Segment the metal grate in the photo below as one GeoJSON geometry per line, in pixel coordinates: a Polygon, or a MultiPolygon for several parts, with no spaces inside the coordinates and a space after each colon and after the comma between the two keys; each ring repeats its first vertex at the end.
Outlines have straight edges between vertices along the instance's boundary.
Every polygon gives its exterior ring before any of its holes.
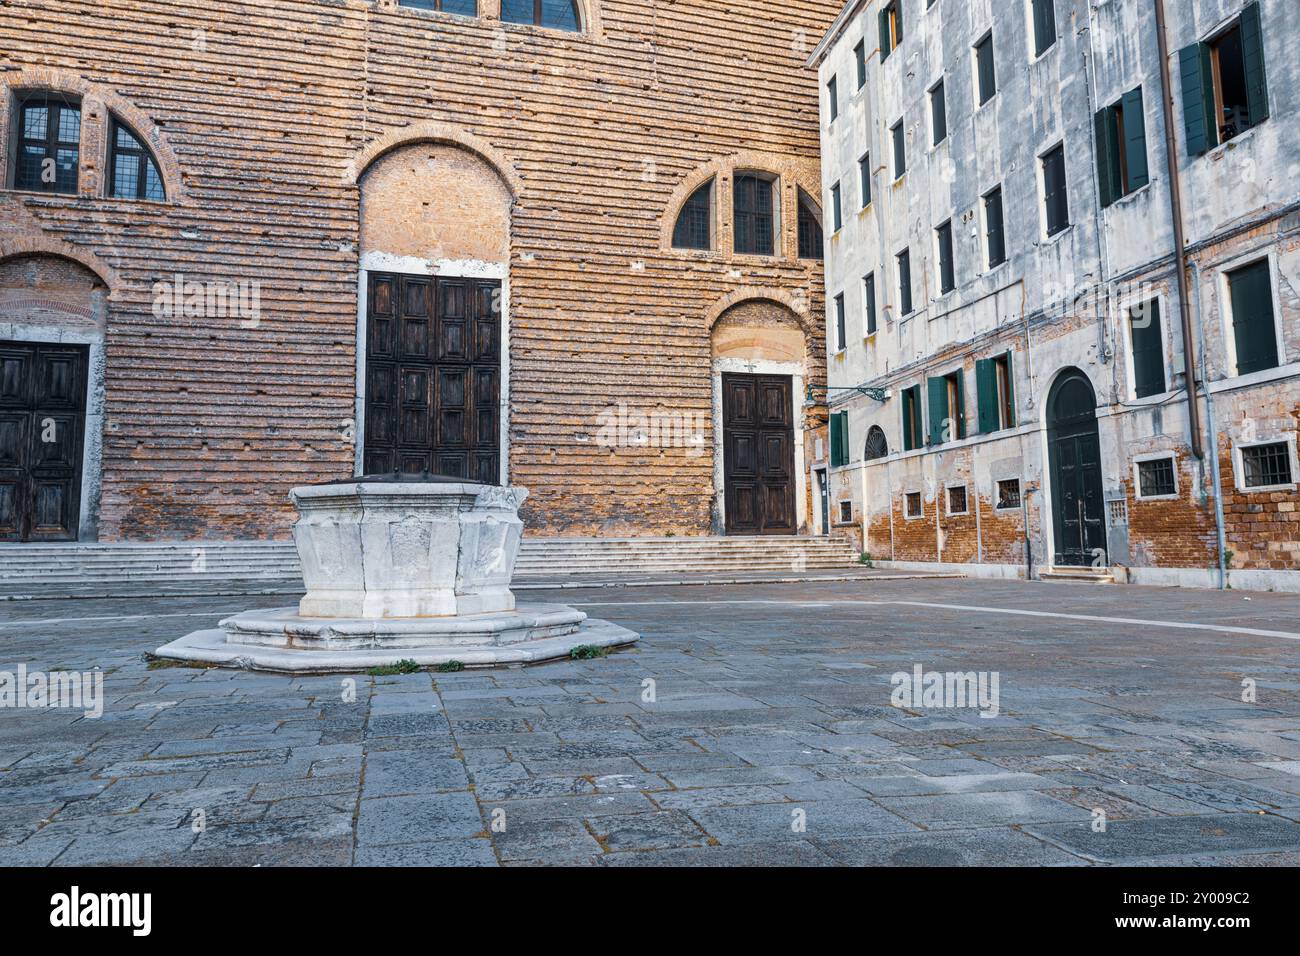
{"type": "Polygon", "coordinates": [[[1111,524],[1116,525],[1127,524],[1128,520],[1127,499],[1114,499],[1107,502],[1109,516],[1111,524]]]}
{"type": "Polygon", "coordinates": [[[912,518],[921,517],[923,513],[922,502],[922,497],[920,492],[912,492],[905,495],[905,505],[907,517],[912,518]]]}
{"type": "Polygon", "coordinates": [[[966,486],[957,486],[948,489],[948,510],[950,515],[959,515],[968,513],[968,498],[966,486]]]}
{"type": "Polygon", "coordinates": [[[1172,458],[1162,458],[1153,460],[1138,462],[1139,496],[1144,497],[1155,497],[1176,495],[1176,485],[1172,458]]]}
{"type": "Polygon", "coordinates": [[[1270,444],[1247,447],[1240,450],[1245,478],[1245,486],[1249,488],[1266,487],[1293,484],[1290,450],[1287,443],[1280,442],[1270,444]]]}
{"type": "Polygon", "coordinates": [[[1002,511],[1021,507],[1021,487],[1019,479],[1008,479],[997,481],[997,509],[1002,511]]]}

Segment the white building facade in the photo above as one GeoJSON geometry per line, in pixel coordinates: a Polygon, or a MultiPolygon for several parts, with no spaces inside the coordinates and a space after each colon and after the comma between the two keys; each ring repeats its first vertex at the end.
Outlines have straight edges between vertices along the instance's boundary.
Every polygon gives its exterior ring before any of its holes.
{"type": "Polygon", "coordinates": [[[822,530],[853,534],[874,562],[1005,577],[1077,574],[1142,583],[1300,590],[1300,501],[1296,441],[1300,412],[1300,4],[1287,0],[858,0],[847,5],[811,57],[821,79],[830,465],[822,530]]]}

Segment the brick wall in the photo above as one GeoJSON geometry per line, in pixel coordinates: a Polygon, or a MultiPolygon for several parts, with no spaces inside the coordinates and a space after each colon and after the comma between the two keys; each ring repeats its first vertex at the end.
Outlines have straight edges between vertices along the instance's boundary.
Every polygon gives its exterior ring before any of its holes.
{"type": "MultiPolygon", "coordinates": [[[[586,7],[592,31],[577,35],[400,9],[385,0],[175,3],[158,0],[12,0],[0,7],[0,81],[8,87],[56,88],[83,98],[83,195],[67,198],[0,192],[0,248],[72,249],[110,275],[101,535],[104,539],[259,536],[287,530],[289,487],[350,474],[355,453],[344,424],[354,416],[359,235],[358,159],[397,129],[435,124],[484,142],[518,188],[511,214],[511,478],[532,490],[528,516],[533,530],[553,534],[709,531],[713,435],[703,456],[672,448],[650,455],[613,454],[592,444],[598,412],[616,402],[708,412],[711,401],[710,314],[739,288],[778,292],[806,304],[808,366],[821,371],[820,264],[797,260],[787,234],[778,257],[673,253],[662,240],[677,190],[693,172],[732,155],[775,157],[817,196],[817,87],[803,60],[840,5],[826,0],[721,6],[709,0],[593,2],[586,7]],[[167,204],[100,199],[104,122],[109,110],[125,118],[155,151],[170,193],[167,204]],[[154,316],[150,289],[180,273],[193,281],[257,281],[262,314],[257,324],[154,316]]],[[[792,174],[783,176],[782,210],[792,209],[792,174]]]]}

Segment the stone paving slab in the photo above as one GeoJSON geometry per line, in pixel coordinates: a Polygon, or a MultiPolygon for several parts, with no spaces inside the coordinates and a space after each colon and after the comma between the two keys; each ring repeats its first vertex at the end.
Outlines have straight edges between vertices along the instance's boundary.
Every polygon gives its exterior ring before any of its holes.
{"type": "Polygon", "coordinates": [[[1300,597],[1127,588],[1089,589],[1008,582],[862,582],[570,591],[562,599],[644,635],[638,647],[599,659],[487,672],[279,676],[145,663],[140,654],[190,629],[208,627],[249,602],[218,598],[0,603],[0,667],[100,668],[105,675],[105,711],[98,720],[70,710],[0,709],[0,864],[523,866],[1006,865],[1296,865],[1300,860],[1300,641],[1205,626],[1300,632],[1300,597]],[[991,719],[968,707],[893,707],[891,676],[916,666],[941,671],[999,673],[1000,715],[991,719]],[[998,609],[1104,616],[1114,621],[998,615],[998,609]],[[1260,698],[1241,701],[1242,678],[1255,678],[1260,698]],[[1093,831],[1097,811],[1105,814],[1106,832],[1093,831]]]}

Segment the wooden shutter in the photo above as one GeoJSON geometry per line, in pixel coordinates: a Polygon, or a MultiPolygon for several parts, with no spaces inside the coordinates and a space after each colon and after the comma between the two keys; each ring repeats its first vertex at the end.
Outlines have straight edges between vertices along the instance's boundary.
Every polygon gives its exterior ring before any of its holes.
{"type": "Polygon", "coordinates": [[[1053,5],[1054,0],[1033,0],[1033,11],[1036,51],[1036,56],[1040,56],[1056,42],[1056,29],[1053,5]]]}
{"type": "Polygon", "coordinates": [[[1106,107],[1096,113],[1094,122],[1096,131],[1098,174],[1101,206],[1107,207],[1123,194],[1114,107],[1106,107]]]}
{"type": "Polygon", "coordinates": [[[904,390],[902,407],[903,421],[903,438],[905,451],[915,450],[921,443],[920,428],[920,386],[913,386],[904,390]]]}
{"type": "Polygon", "coordinates": [[[949,410],[954,423],[953,437],[961,439],[967,437],[965,404],[964,397],[964,372],[958,371],[954,380],[955,385],[956,409],[949,410]]]}
{"type": "Polygon", "coordinates": [[[1127,164],[1128,188],[1131,192],[1148,184],[1149,176],[1145,130],[1145,120],[1142,90],[1140,86],[1122,97],[1125,145],[1125,159],[1127,164]]]}
{"type": "Polygon", "coordinates": [[[1246,81],[1250,126],[1257,125],[1269,117],[1266,71],[1263,46],[1260,4],[1256,2],[1244,9],[1240,22],[1240,32],[1246,81]]]}
{"type": "Polygon", "coordinates": [[[1197,43],[1184,48],[1179,53],[1184,119],[1188,154],[1193,157],[1203,155],[1217,144],[1218,136],[1214,107],[1213,82],[1209,48],[1206,44],[1197,43]]]}
{"type": "Polygon", "coordinates": [[[880,44],[880,58],[882,62],[887,59],[891,52],[891,37],[889,19],[889,11],[887,7],[879,12],[880,44]]]}
{"type": "Polygon", "coordinates": [[[1136,311],[1130,312],[1130,322],[1135,394],[1138,399],[1164,392],[1166,387],[1163,337],[1158,300],[1154,300],[1141,307],[1149,310],[1147,325],[1141,326],[1135,323],[1136,311]]]}
{"type": "Polygon", "coordinates": [[[981,359],[976,361],[977,409],[978,427],[980,434],[988,434],[998,431],[1000,422],[998,403],[997,372],[996,363],[993,359],[981,359]]]}
{"type": "Polygon", "coordinates": [[[1238,375],[1277,367],[1278,358],[1271,289],[1271,274],[1268,261],[1264,260],[1230,274],[1229,282],[1238,375]]]}
{"type": "Polygon", "coordinates": [[[942,444],[944,440],[943,433],[943,423],[949,416],[947,388],[948,384],[946,378],[929,378],[927,382],[929,422],[929,444],[934,445],[942,444]]]}
{"type": "Polygon", "coordinates": [[[832,467],[842,467],[848,464],[848,459],[847,412],[836,412],[831,415],[830,424],[831,462],[832,467]]]}
{"type": "Polygon", "coordinates": [[[1015,398],[1014,371],[1013,353],[1009,350],[1004,355],[1006,370],[1006,404],[1008,409],[1009,419],[1006,426],[1011,428],[1016,426],[1017,420],[1015,398]]]}

